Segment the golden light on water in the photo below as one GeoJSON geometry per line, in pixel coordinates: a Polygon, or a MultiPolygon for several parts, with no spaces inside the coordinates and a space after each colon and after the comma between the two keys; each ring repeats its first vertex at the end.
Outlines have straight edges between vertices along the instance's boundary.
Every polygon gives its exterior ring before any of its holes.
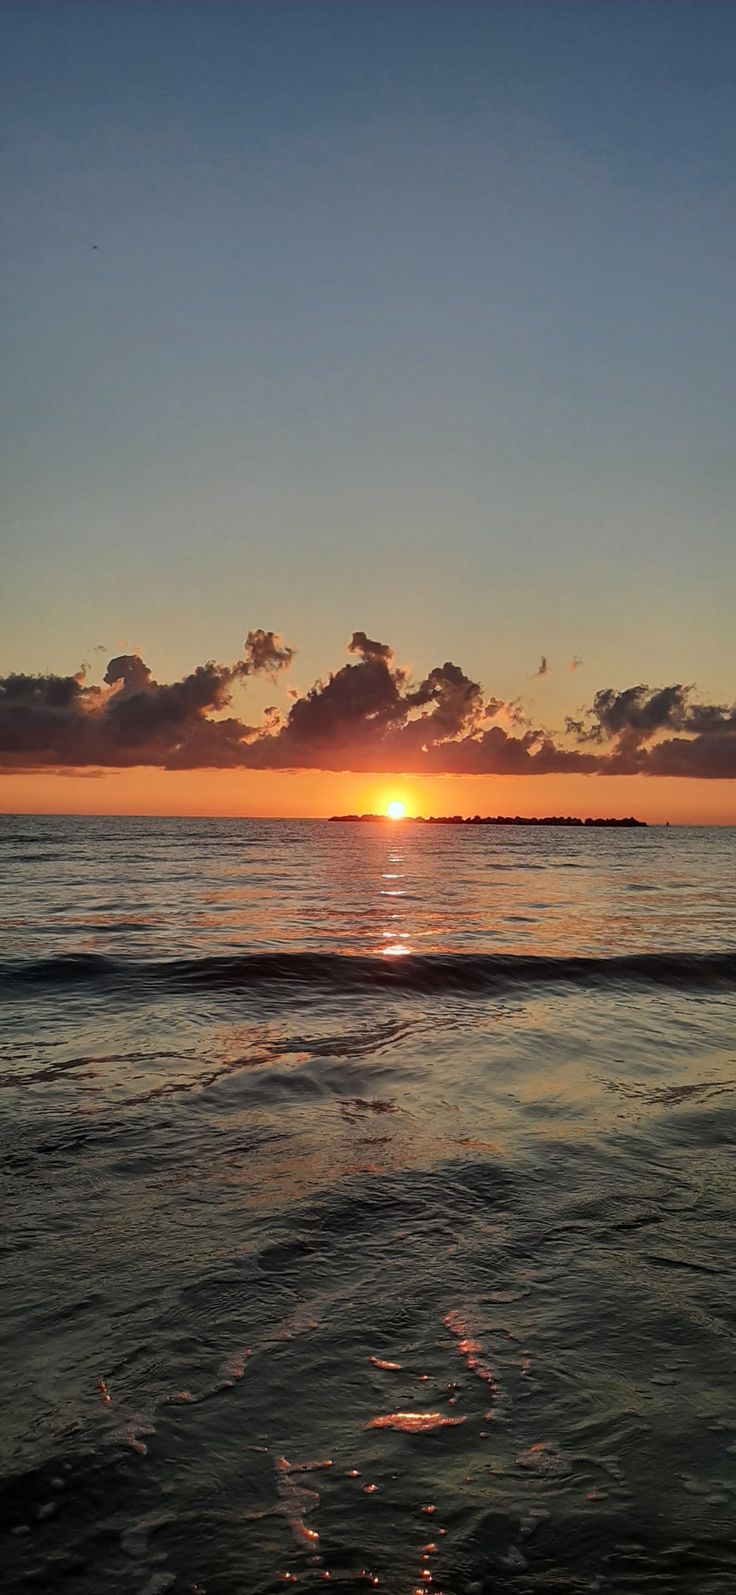
{"type": "Polygon", "coordinates": [[[399,800],[392,800],[387,804],[386,811],[387,816],[393,820],[400,820],[404,818],[406,813],[406,808],[404,803],[399,800]]]}

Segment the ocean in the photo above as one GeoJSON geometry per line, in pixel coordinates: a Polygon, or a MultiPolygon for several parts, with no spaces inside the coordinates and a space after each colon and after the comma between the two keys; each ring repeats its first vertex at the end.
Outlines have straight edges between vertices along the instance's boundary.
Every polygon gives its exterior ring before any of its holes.
{"type": "Polygon", "coordinates": [[[1,821],[0,1062],[4,1228],[1,1307],[3,1590],[84,1595],[268,1595],[289,1586],[388,1592],[725,1595],[736,1587],[736,1197],[736,831],[692,828],[616,831],[217,820],[4,817],[1,821]]]}

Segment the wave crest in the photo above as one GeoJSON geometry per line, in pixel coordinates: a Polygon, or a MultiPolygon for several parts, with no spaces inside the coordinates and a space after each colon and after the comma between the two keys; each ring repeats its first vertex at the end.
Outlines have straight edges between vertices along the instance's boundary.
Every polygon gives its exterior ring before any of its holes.
{"type": "Polygon", "coordinates": [[[143,995],[156,988],[173,993],[204,989],[245,989],[267,985],[322,989],[332,994],[377,988],[429,994],[455,991],[484,994],[517,988],[557,985],[590,988],[618,985],[659,986],[689,989],[736,988],[736,952],[695,953],[675,950],[661,953],[637,953],[606,957],[509,954],[411,954],[398,958],[330,953],[272,952],[159,960],[116,959],[98,954],[71,954],[36,960],[13,960],[0,963],[0,994],[8,997],[30,989],[73,986],[143,995]]]}

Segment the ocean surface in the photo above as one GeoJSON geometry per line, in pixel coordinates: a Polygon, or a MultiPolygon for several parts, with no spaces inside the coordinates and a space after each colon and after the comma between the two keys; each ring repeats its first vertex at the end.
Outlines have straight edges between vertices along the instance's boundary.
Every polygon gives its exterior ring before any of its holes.
{"type": "Polygon", "coordinates": [[[723,1595],[736,1589],[736,830],[599,831],[231,821],[6,817],[0,820],[0,1083],[3,1215],[0,1372],[3,1590],[84,1595],[268,1595],[289,1586],[453,1595],[595,1591],[643,1595],[723,1595]]]}

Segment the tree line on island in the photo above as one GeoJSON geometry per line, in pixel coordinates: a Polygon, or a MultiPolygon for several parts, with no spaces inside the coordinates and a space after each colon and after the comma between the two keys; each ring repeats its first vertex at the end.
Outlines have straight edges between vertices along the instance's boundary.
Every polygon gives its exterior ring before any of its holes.
{"type": "MultiPolygon", "coordinates": [[[[410,820],[414,823],[453,825],[480,825],[557,826],[599,828],[646,828],[647,822],[633,817],[611,818],[597,817],[584,819],[572,816],[555,816],[535,817],[503,815],[465,817],[458,815],[424,817],[418,815],[405,817],[399,824],[410,820]]],[[[398,823],[387,814],[359,814],[334,815],[330,817],[330,823],[363,822],[378,822],[392,824],[398,823]]]]}

